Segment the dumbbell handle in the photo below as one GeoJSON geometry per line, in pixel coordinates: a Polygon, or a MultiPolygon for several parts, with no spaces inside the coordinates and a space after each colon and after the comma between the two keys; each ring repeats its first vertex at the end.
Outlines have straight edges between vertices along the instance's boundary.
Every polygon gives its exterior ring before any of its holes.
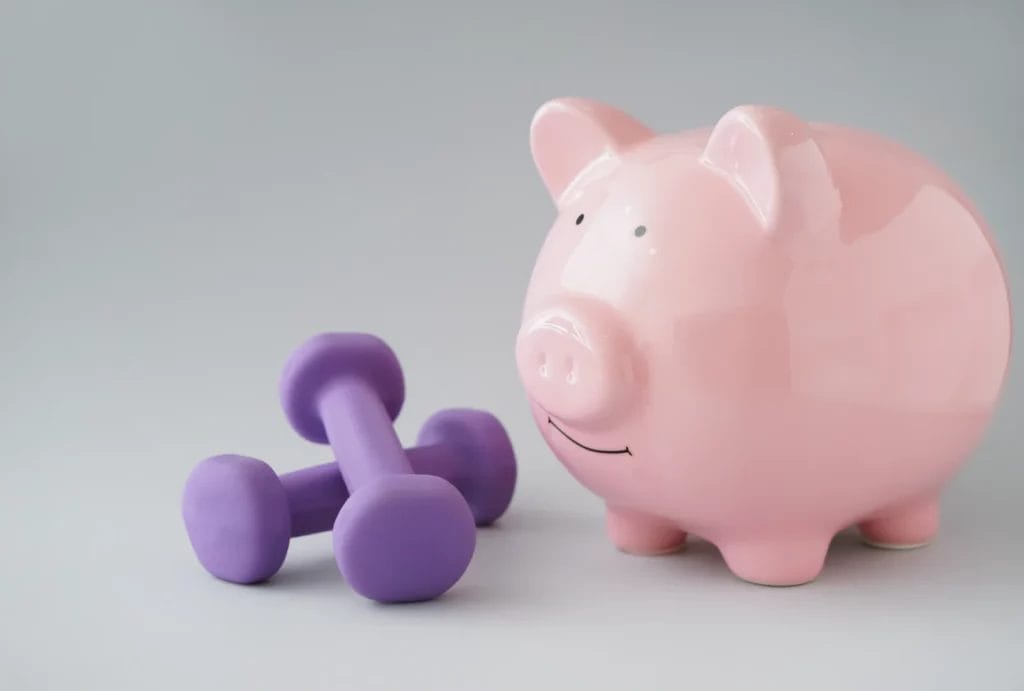
{"type": "Polygon", "coordinates": [[[394,430],[392,420],[379,396],[364,382],[354,378],[348,378],[331,383],[321,394],[318,407],[331,448],[336,458],[345,460],[338,464],[347,487],[353,491],[386,474],[413,474],[413,469],[394,430]]]}
{"type": "MultiPolygon", "coordinates": [[[[284,474],[279,477],[286,493],[291,513],[291,536],[297,537],[331,530],[340,509],[349,496],[349,491],[340,473],[337,460],[284,474]]],[[[455,483],[459,475],[459,452],[444,442],[405,449],[404,455],[414,473],[435,475],[455,483]]]]}

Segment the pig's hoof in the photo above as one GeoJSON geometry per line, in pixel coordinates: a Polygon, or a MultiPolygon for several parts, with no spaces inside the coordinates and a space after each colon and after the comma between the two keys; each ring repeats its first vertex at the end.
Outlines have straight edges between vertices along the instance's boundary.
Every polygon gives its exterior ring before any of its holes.
{"type": "Polygon", "coordinates": [[[770,586],[795,586],[813,581],[821,573],[830,538],[813,539],[735,543],[721,545],[720,549],[730,570],[740,579],[754,584],[770,586]]]}
{"type": "Polygon", "coordinates": [[[685,538],[674,544],[669,544],[665,546],[658,546],[654,547],[625,545],[615,544],[616,548],[620,551],[624,553],[636,556],[658,556],[676,553],[684,551],[686,547],[685,538]]]}
{"type": "Polygon", "coordinates": [[[864,536],[862,536],[861,541],[867,546],[880,549],[897,550],[911,550],[929,545],[929,541],[914,543],[888,543],[871,540],[864,536]]]}
{"type": "Polygon", "coordinates": [[[674,525],[662,519],[630,510],[608,508],[606,520],[608,533],[612,542],[620,551],[634,555],[653,556],[678,552],[685,548],[686,533],[674,525]]]}
{"type": "Polygon", "coordinates": [[[939,522],[939,508],[937,498],[901,506],[878,515],[857,525],[863,541],[870,546],[888,549],[912,549],[926,545],[933,539],[938,530],[939,522]]]}

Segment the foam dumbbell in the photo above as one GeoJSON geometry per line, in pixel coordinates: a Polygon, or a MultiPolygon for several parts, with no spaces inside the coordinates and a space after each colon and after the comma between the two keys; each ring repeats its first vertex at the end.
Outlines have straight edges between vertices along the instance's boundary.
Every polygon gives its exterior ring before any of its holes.
{"type": "MultiPolygon", "coordinates": [[[[188,537],[201,564],[216,577],[236,583],[253,583],[267,580],[279,570],[287,554],[290,538],[331,530],[339,511],[349,495],[335,461],[278,476],[266,462],[233,454],[210,457],[197,465],[186,482],[182,506],[188,537]]],[[[487,525],[502,515],[510,503],[516,479],[516,463],[510,440],[497,418],[484,411],[467,409],[453,409],[436,412],[421,428],[417,446],[405,450],[414,472],[444,477],[464,495],[478,525],[487,525]]]]}
{"type": "Polygon", "coordinates": [[[368,598],[384,602],[413,601],[435,598],[451,588],[466,570],[474,552],[476,536],[473,516],[464,498],[452,484],[437,476],[415,474],[392,425],[404,401],[404,379],[396,356],[382,340],[367,334],[320,334],[299,347],[286,363],[279,390],[283,409],[293,428],[307,440],[330,445],[350,495],[338,513],[332,532],[337,566],[352,588],[368,598]]]}

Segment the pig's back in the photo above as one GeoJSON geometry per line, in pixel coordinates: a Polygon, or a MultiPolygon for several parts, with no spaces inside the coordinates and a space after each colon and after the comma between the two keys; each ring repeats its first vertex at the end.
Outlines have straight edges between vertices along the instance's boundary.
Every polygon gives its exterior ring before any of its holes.
{"type": "MultiPolygon", "coordinates": [[[[777,504],[814,513],[827,503],[838,525],[846,525],[878,509],[936,489],[949,478],[980,440],[992,415],[1006,371],[1010,344],[1010,313],[1003,272],[985,226],[953,182],[917,154],[877,136],[828,126],[816,127],[816,138],[828,161],[842,203],[837,224],[824,232],[793,239],[782,265],[788,273],[781,295],[773,295],[787,338],[784,361],[788,383],[775,396],[757,397],[734,426],[747,431],[734,450],[736,457],[752,457],[743,477],[762,494],[742,497],[767,511],[777,504]]],[[[745,492],[741,482],[732,491],[745,492]]]]}
{"type": "Polygon", "coordinates": [[[846,400],[900,408],[943,410],[991,406],[998,394],[1006,368],[1010,341],[1009,305],[1002,269],[983,222],[954,183],[920,156],[899,145],[872,134],[831,126],[815,126],[815,137],[825,155],[842,203],[838,234],[812,240],[808,255],[798,262],[786,294],[786,310],[791,326],[795,385],[809,393],[840,395],[846,400]]]}

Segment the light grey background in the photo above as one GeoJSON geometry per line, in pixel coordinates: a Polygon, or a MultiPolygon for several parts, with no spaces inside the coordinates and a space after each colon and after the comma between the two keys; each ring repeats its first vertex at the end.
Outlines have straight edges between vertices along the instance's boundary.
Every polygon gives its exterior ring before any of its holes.
{"type": "Polygon", "coordinates": [[[907,554],[868,550],[850,536],[838,537],[820,581],[795,589],[756,588],[731,577],[714,548],[698,543],[682,555],[648,560],[618,554],[604,538],[600,503],[569,478],[534,431],[514,370],[512,349],[523,291],[553,210],[528,156],[527,127],[535,107],[550,97],[579,94],[618,104],[662,131],[705,125],[739,102],[762,102],[785,106],[811,119],[836,120],[877,130],[923,151],[960,181],[993,225],[1019,304],[1022,280],[1022,4],[808,3],[798,6],[642,3],[355,4],[303,1],[56,2],[3,0],[0,4],[0,243],[3,366],[0,429],[0,688],[350,689],[397,688],[828,688],[1024,689],[1024,555],[1022,551],[1021,368],[1016,361],[1001,408],[986,442],[948,491],[943,533],[933,546],[907,554]],[[277,371],[293,345],[319,330],[369,330],[389,339],[406,366],[410,396],[398,428],[407,441],[432,410],[456,404],[490,408],[505,421],[518,451],[521,476],[516,502],[500,526],[482,533],[474,562],[460,584],[442,600],[417,606],[379,607],[351,593],[335,571],[327,535],[299,540],[279,576],[261,588],[230,586],[208,576],[193,559],[179,516],[180,489],[194,462],[214,452],[247,452],[285,471],[328,459],[327,453],[296,438],[277,409],[277,371]]]}

